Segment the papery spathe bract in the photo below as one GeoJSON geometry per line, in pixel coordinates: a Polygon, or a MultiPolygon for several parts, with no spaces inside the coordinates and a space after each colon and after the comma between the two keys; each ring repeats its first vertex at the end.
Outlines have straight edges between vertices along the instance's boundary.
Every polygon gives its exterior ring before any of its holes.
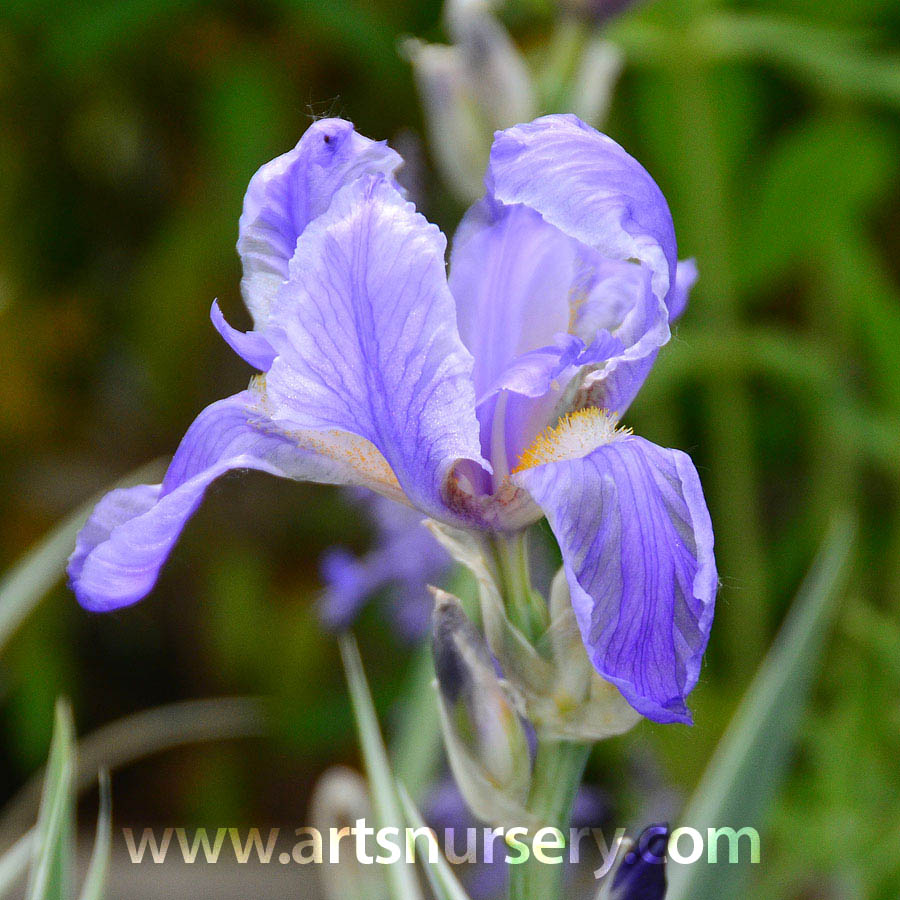
{"type": "Polygon", "coordinates": [[[248,468],[296,479],[365,486],[447,524],[482,533],[515,533],[546,515],[559,542],[573,607],[588,656],[602,679],[614,684],[637,712],[661,722],[691,721],[684,700],[696,682],[710,626],[717,583],[709,518],[696,472],[686,455],[654,446],[617,425],[670,334],[670,320],[683,309],[695,269],[677,261],[674,227],[665,199],[650,175],[616,143],[572,116],[547,116],[496,134],[485,179],[485,196],[466,214],[454,240],[448,281],[445,237],[403,198],[392,177],[400,158],[386,146],[358,136],[347,121],[316,121],[293,150],[263,167],[250,182],[240,229],[244,298],[255,319],[252,333],[236,333],[214,309],[217,326],[235,350],[261,371],[247,390],[207,407],[188,429],[162,484],[113,492],[101,502],[80,536],[68,567],[70,582],[85,608],[104,611],[136,602],[149,592],[181,530],[211,482],[229,470],[248,468]]]}
{"type": "Polygon", "coordinates": [[[472,572],[478,584],[482,618],[489,646],[500,667],[509,690],[521,712],[532,724],[539,738],[543,740],[585,742],[600,740],[626,732],[639,721],[640,716],[625,700],[617,688],[599,676],[586,654],[572,607],[564,569],[554,578],[550,595],[548,628],[536,641],[529,640],[509,617],[498,583],[498,576],[482,543],[468,533],[431,523],[432,532],[452,557],[472,572]]]}
{"type": "Polygon", "coordinates": [[[532,699],[539,734],[546,739],[590,742],[604,739],[629,731],[639,720],[640,716],[625,700],[618,689],[599,675],[584,652],[584,646],[572,606],[565,571],[561,569],[552,583],[550,599],[550,627],[537,648],[550,658],[555,672],[550,695],[532,699]]]}
{"type": "Polygon", "coordinates": [[[524,808],[531,781],[531,761],[529,748],[522,723],[496,675],[490,654],[482,636],[468,619],[456,597],[436,589],[432,642],[444,743],[455,780],[472,812],[483,821],[505,825],[521,825],[528,816],[524,808]]]}

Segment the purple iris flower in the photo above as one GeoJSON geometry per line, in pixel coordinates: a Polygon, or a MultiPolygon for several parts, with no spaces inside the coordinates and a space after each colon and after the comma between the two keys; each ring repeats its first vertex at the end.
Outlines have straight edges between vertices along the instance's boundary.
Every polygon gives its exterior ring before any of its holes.
{"type": "Polygon", "coordinates": [[[78,600],[89,610],[110,610],[136,602],[152,589],[164,561],[209,484],[230,469],[255,469],[294,479],[361,485],[453,526],[488,532],[515,532],[546,516],[560,546],[575,612],[590,660],[641,714],[660,722],[691,721],[684,699],[696,683],[710,627],[717,584],[711,524],[696,471],[686,454],[654,445],[617,427],[683,307],[696,270],[677,262],[674,228],[665,198],[648,173],[616,143],[570,115],[553,115],[496,133],[485,179],[485,196],[468,211],[457,232],[447,276],[444,236],[405,200],[393,177],[402,159],[384,143],[362,138],[347,121],[328,119],[313,123],[294,149],[262,167],[250,181],[240,222],[238,248],[244,266],[242,292],[255,324],[251,333],[235,332],[213,306],[213,322],[234,350],[260,371],[246,390],[208,406],[188,429],[162,483],[114,491],[101,501],[79,537],[67,571],[78,600]]]}
{"type": "Polygon", "coordinates": [[[450,557],[423,525],[422,516],[414,510],[367,491],[360,490],[355,498],[358,508],[366,512],[375,529],[373,546],[359,558],[344,547],[332,547],[320,559],[320,571],[325,587],[319,602],[319,613],[324,626],[334,630],[342,630],[350,626],[370,599],[383,590],[389,591],[392,617],[404,639],[415,641],[423,637],[431,622],[433,600],[427,585],[437,583],[451,565],[450,557]]]}

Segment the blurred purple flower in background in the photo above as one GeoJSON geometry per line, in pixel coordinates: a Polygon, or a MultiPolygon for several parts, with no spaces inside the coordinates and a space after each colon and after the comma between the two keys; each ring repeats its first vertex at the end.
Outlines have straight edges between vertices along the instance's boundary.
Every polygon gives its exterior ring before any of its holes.
{"type": "Polygon", "coordinates": [[[374,528],[374,538],[371,548],[360,557],[343,547],[330,548],[320,560],[320,571],[325,587],[319,601],[319,613],[324,625],[331,630],[343,630],[350,627],[366,603],[384,591],[390,601],[388,610],[402,636],[411,642],[422,638],[427,631],[431,620],[433,601],[427,585],[438,583],[452,564],[447,553],[424,527],[422,514],[369,491],[347,491],[358,508],[366,513],[374,528]]]}
{"type": "Polygon", "coordinates": [[[696,471],[686,454],[654,445],[617,426],[670,334],[670,318],[683,310],[695,270],[678,263],[673,223],[663,194],[648,173],[614,141],[567,114],[497,132],[485,178],[486,195],[468,211],[457,232],[447,277],[444,236],[403,199],[393,175],[402,160],[392,149],[357,135],[349,122],[328,118],[314,123],[293,150],[267,164],[250,180],[237,243],[244,267],[242,290],[256,327],[246,335],[230,328],[214,305],[214,323],[237,353],[262,372],[245,391],[207,407],[189,428],[162,483],[114,491],[101,501],[78,539],[67,570],[78,599],[88,610],[110,610],[134,603],[150,591],[169,552],[211,482],[231,469],[255,469],[294,479],[365,486],[447,524],[482,532],[516,532],[546,516],[560,546],[578,626],[593,666],[643,715],[660,722],[691,721],[684,699],[695,685],[712,620],[717,581],[711,524],[696,471]]]}

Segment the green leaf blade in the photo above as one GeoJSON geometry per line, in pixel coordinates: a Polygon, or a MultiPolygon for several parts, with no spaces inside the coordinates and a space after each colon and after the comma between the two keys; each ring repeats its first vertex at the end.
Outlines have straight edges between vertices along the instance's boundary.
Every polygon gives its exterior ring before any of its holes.
{"type": "Polygon", "coordinates": [[[75,749],[74,728],[71,712],[66,702],[61,700],[57,704],[53,740],[51,746],[44,789],[36,831],[33,859],[26,900],[69,900],[69,879],[71,870],[74,827],[74,795],[75,749]]]}
{"type": "MultiPolygon", "coordinates": [[[[431,863],[426,854],[423,865],[426,876],[436,900],[470,900],[467,894],[454,873],[449,863],[442,853],[438,853],[437,862],[431,863]]],[[[425,822],[404,785],[400,783],[398,787],[401,800],[403,804],[407,820],[413,828],[418,829],[427,827],[425,822]]]]}
{"type": "Polygon", "coordinates": [[[94,845],[88,871],[82,886],[80,900],[100,900],[104,897],[111,847],[111,796],[110,777],[108,771],[102,770],[99,775],[99,806],[97,826],[94,845]]]}
{"type": "MultiPolygon", "coordinates": [[[[362,751],[369,782],[374,814],[378,828],[397,827],[402,835],[405,825],[405,818],[379,727],[376,713],[356,642],[352,635],[344,634],[339,637],[339,644],[361,743],[362,751]]],[[[412,866],[401,862],[387,867],[387,877],[394,900],[422,900],[422,894],[412,866]]]]}

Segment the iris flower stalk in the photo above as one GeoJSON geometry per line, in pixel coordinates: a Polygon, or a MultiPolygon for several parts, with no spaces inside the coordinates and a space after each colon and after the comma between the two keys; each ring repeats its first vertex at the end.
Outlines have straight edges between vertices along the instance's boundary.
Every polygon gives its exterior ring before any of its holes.
{"type": "Polygon", "coordinates": [[[550,52],[528,56],[519,49],[497,16],[505,0],[447,0],[443,7],[443,22],[451,44],[432,44],[413,38],[403,42],[403,51],[410,61],[422,104],[433,156],[447,186],[467,204],[483,193],[483,173],[493,132],[533,118],[540,111],[571,111],[595,127],[605,119],[625,55],[595,27],[605,18],[596,10],[580,10],[580,15],[559,11],[550,52]]]}
{"type": "Polygon", "coordinates": [[[260,168],[249,184],[239,225],[238,249],[243,265],[242,293],[255,325],[246,334],[231,327],[213,303],[212,322],[235,352],[258,371],[247,389],[205,408],[184,436],[162,483],[113,491],[96,506],[68,563],[69,581],[83,607],[97,611],[117,609],[143,599],[210,483],[232,469],[254,469],[297,480],[362,486],[420,511],[455,555],[477,573],[488,604],[485,626],[490,648],[539,731],[539,745],[528,806],[552,823],[566,818],[591,738],[629,728],[640,715],[660,723],[691,722],[685,699],[696,683],[713,616],[717,580],[711,524],[696,470],[684,452],[658,447],[619,425],[670,332],[697,274],[692,262],[678,263],[673,222],[662,192],[644,168],[613,141],[572,115],[552,115],[496,132],[484,181],[484,196],[469,209],[455,234],[447,272],[445,236],[407,202],[394,176],[402,160],[390,147],[359,135],[348,121],[326,118],[311,125],[295,148],[260,168]],[[564,565],[549,604],[529,584],[525,529],[545,517],[559,545],[564,565]],[[545,670],[560,680],[581,678],[573,701],[573,685],[538,684],[545,670]]]}

